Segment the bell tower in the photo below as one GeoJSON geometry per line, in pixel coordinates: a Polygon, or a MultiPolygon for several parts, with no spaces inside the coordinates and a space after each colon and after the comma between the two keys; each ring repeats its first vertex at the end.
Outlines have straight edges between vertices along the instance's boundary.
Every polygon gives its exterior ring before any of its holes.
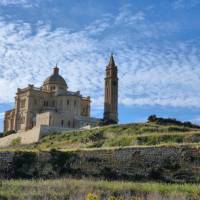
{"type": "Polygon", "coordinates": [[[113,55],[111,55],[109,63],[106,68],[105,85],[105,91],[104,110],[104,123],[109,124],[113,124],[118,123],[118,74],[117,76],[118,72],[117,67],[114,60],[113,55]]]}

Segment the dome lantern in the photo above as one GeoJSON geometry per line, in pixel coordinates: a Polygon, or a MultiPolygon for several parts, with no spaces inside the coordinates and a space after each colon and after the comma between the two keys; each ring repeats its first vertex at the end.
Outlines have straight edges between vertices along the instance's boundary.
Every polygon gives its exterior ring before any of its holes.
{"type": "Polygon", "coordinates": [[[53,91],[65,92],[67,89],[67,85],[64,79],[60,74],[59,76],[59,69],[56,64],[56,67],[53,68],[53,74],[46,79],[45,80],[43,84],[43,89],[45,90],[55,92],[53,91]]]}
{"type": "Polygon", "coordinates": [[[56,67],[53,68],[53,74],[59,74],[59,69],[56,64],[56,67]]]}

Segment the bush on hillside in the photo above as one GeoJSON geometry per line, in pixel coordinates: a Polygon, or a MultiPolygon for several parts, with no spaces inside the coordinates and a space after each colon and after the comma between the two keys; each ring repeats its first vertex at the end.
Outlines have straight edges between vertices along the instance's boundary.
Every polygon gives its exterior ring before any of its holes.
{"type": "Polygon", "coordinates": [[[16,131],[12,130],[10,131],[4,132],[0,132],[0,138],[10,135],[16,133],[16,131]]]}
{"type": "Polygon", "coordinates": [[[161,125],[174,125],[187,127],[192,128],[200,128],[200,126],[193,124],[190,122],[183,122],[179,121],[174,118],[165,118],[157,117],[156,115],[152,115],[148,117],[148,122],[153,123],[155,123],[161,125]]]}
{"type": "Polygon", "coordinates": [[[21,144],[21,138],[19,137],[15,139],[14,139],[11,144],[11,146],[16,146],[21,144]]]}
{"type": "Polygon", "coordinates": [[[1,134],[0,132],[0,137],[3,137],[16,133],[16,131],[12,130],[5,132],[1,134]]]}
{"type": "Polygon", "coordinates": [[[152,115],[148,117],[148,122],[156,122],[157,118],[157,116],[156,115],[152,115]]]}

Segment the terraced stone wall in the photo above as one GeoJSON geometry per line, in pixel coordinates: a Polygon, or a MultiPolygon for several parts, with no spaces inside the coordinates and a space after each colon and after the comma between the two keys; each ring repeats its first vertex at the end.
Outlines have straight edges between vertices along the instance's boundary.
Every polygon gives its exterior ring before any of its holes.
{"type": "Polygon", "coordinates": [[[48,178],[71,177],[93,177],[117,180],[132,180],[136,181],[154,180],[166,182],[200,182],[200,148],[187,146],[166,146],[161,147],[142,147],[134,148],[112,149],[86,150],[64,152],[53,150],[49,152],[0,152],[0,178],[48,178]]]}

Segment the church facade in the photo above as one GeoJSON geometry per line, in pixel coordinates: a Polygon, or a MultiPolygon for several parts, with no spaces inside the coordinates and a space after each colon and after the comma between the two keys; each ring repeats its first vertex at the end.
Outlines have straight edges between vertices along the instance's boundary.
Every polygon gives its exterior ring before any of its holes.
{"type": "Polygon", "coordinates": [[[37,88],[33,85],[28,85],[28,88],[18,89],[15,98],[15,108],[6,112],[5,111],[4,128],[4,132],[13,131],[19,132],[22,131],[26,131],[32,129],[37,126],[44,125],[50,127],[54,127],[74,129],[78,129],[85,126],[96,126],[100,121],[104,121],[110,123],[117,123],[118,121],[117,103],[118,95],[118,87],[117,68],[115,64],[113,56],[111,56],[110,61],[106,69],[105,88],[105,92],[104,115],[103,119],[92,118],[90,115],[91,100],[89,96],[85,97],[81,95],[80,91],[73,92],[68,90],[68,87],[65,80],[59,73],[59,69],[56,65],[53,70],[53,74],[46,79],[41,87],[37,88]]]}

